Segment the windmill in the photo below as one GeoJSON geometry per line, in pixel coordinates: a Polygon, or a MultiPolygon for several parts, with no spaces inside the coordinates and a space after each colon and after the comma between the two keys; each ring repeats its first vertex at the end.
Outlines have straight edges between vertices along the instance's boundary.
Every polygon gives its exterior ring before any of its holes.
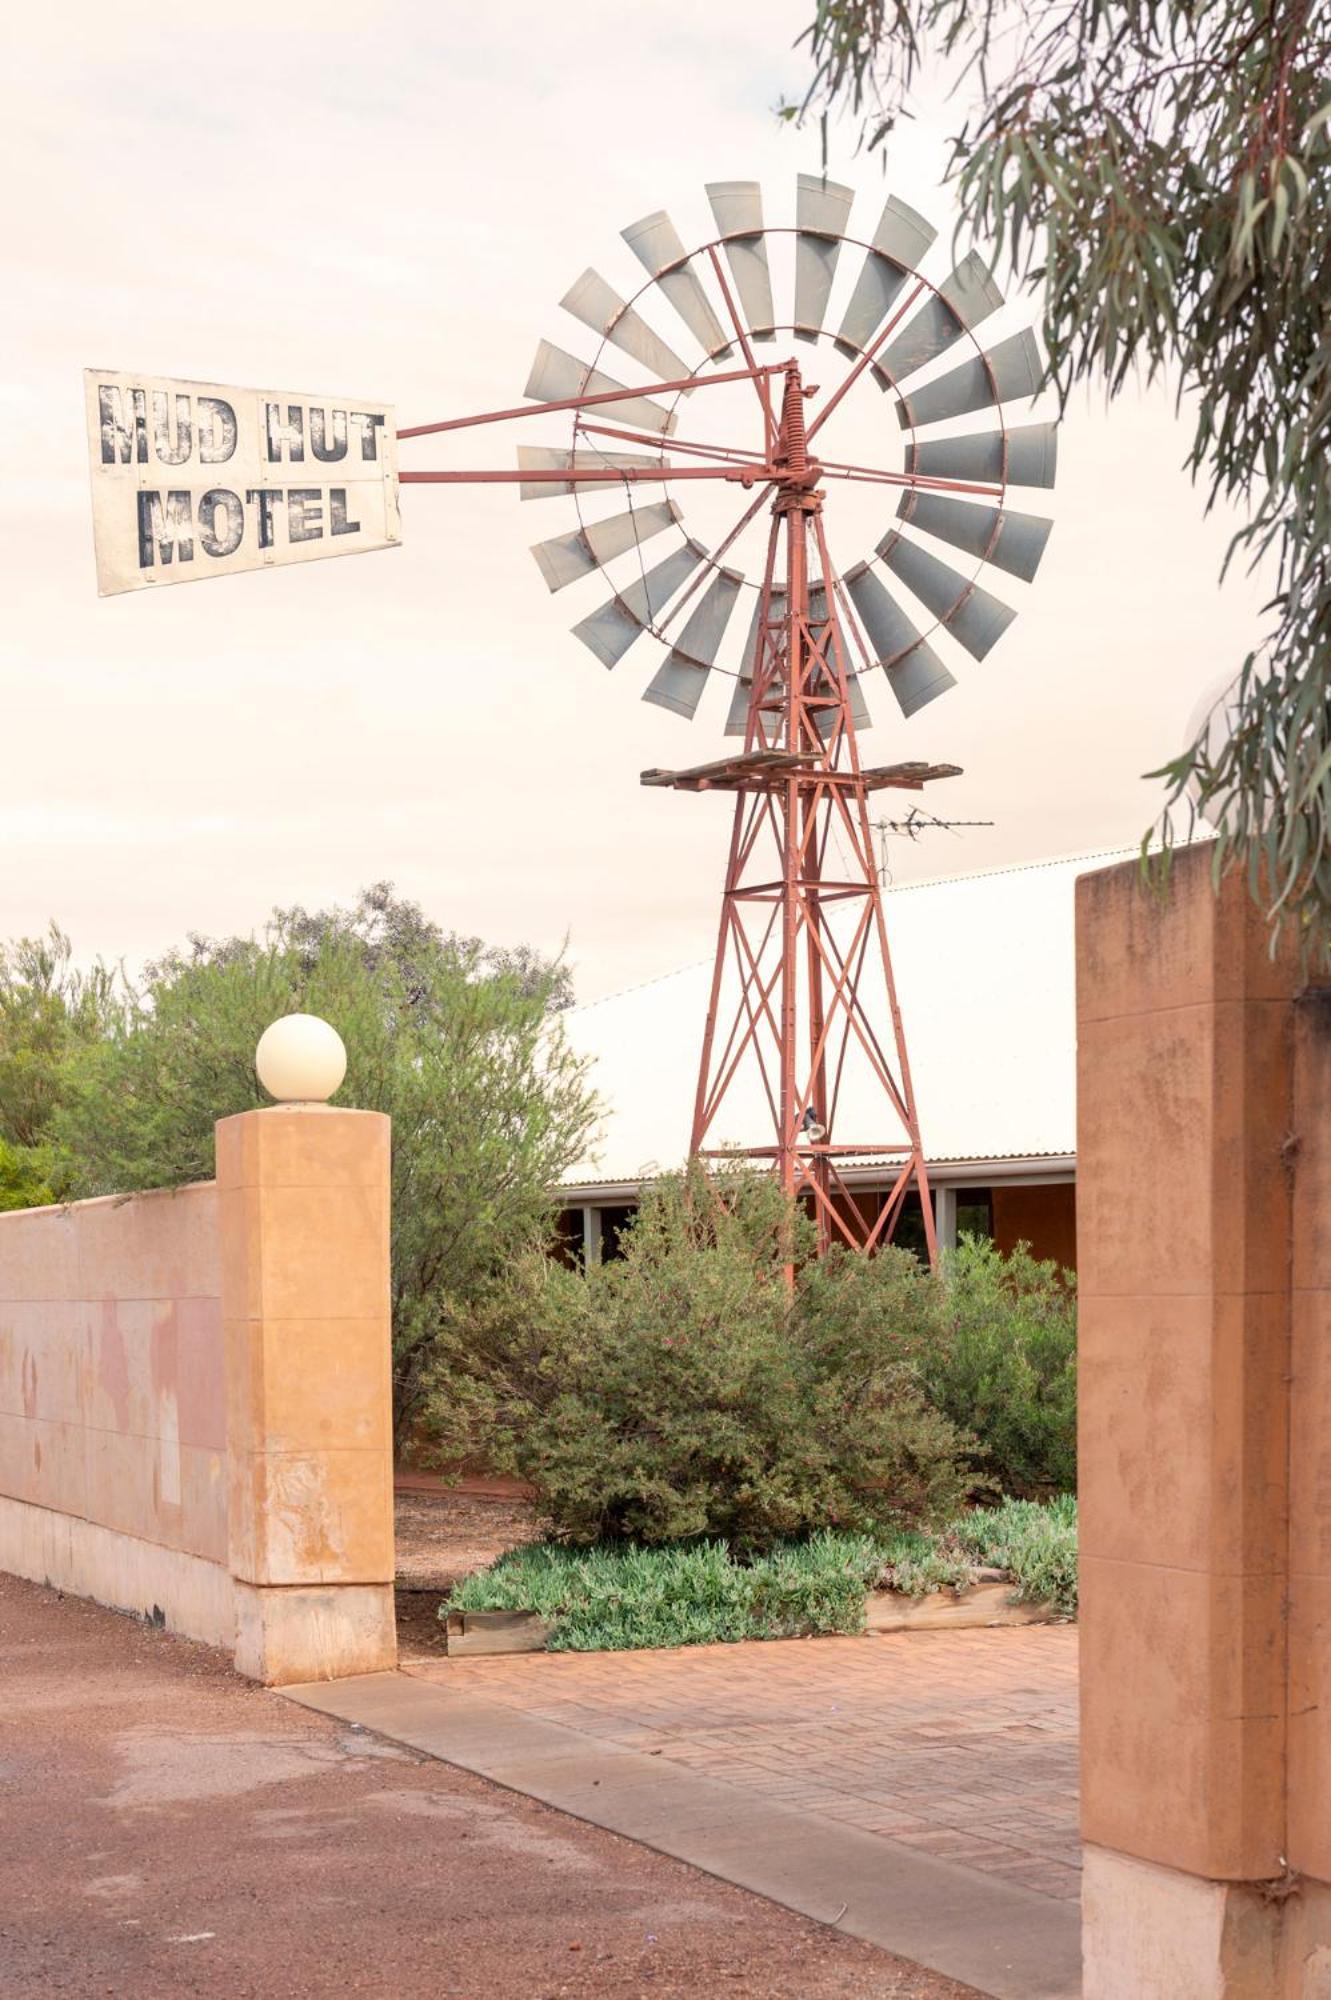
{"type": "Polygon", "coordinates": [[[603,574],[609,593],[576,620],[572,631],[606,669],[650,637],[658,655],[643,698],[684,718],[696,717],[713,674],[732,683],[725,732],[743,743],[709,762],[642,773],[643,784],[734,795],[733,822],[691,1130],[694,1155],[736,1152],[769,1166],[816,1217],[820,1246],[888,1242],[916,1194],[931,1262],[937,1253],[927,1174],[873,846],[868,797],[883,788],[917,792],[958,767],[915,760],[867,766],[860,753],[869,682],[881,675],[905,719],[956,684],[951,661],[983,661],[1015,613],[980,577],[1034,578],[1052,523],[1006,505],[1008,489],[1053,486],[1056,429],[1048,422],[1009,423],[1006,406],[1037,394],[1043,365],[1028,327],[985,346],[977,330],[1004,304],[976,251],[948,265],[931,224],[891,196],[867,240],[849,234],[852,189],[800,175],[793,228],[768,226],[757,182],[709,184],[712,234],[689,250],[664,211],[629,226],[622,238],[646,274],[625,297],[593,269],[582,273],[560,303],[582,330],[579,352],[542,340],[520,406],[401,430],[401,441],[527,416],[564,419],[561,439],[518,448],[518,467],[401,471],[402,483],[517,482],[523,499],[571,501],[576,518],[532,551],[552,592],[603,574]],[[884,488],[897,497],[896,515],[844,569],[829,554],[829,532],[884,488]],[[737,1148],[718,1141],[742,1078],[761,1125],[737,1148]],[[856,1192],[856,1169],[886,1168],[887,1195],[868,1201],[856,1192]],[[706,538],[691,515],[705,498],[717,525],[706,538]],[[716,503],[742,489],[733,521],[716,503]]]}

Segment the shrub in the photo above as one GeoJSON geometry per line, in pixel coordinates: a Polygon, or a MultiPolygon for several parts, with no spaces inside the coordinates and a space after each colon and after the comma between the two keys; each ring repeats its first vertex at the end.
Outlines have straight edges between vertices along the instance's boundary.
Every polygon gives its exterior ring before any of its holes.
{"type": "Polygon", "coordinates": [[[943,1261],[943,1336],[928,1358],[924,1373],[928,1392],[939,1409],[982,1441],[985,1469],[1005,1492],[1037,1498],[1075,1488],[1076,1454],[1075,1292],[1072,1277],[1053,1263],[1035,1260],[1024,1243],[1005,1258],[989,1243],[966,1237],[943,1261]]]}
{"type": "Polygon", "coordinates": [[[614,1650],[856,1632],[863,1628],[865,1594],[882,1559],[875,1543],[868,1538],[823,1532],[798,1545],[780,1544],[748,1565],[737,1561],[724,1543],[710,1540],[659,1548],[606,1545],[583,1551],[549,1543],[516,1548],[454,1589],[447,1608],[461,1610],[533,1609],[554,1622],[550,1650],[614,1650]]]}
{"type": "Polygon", "coordinates": [[[1019,1599],[1047,1601],[1066,1617],[1075,1616],[1078,1604],[1078,1518],[1076,1498],[1067,1493],[1043,1505],[1011,1498],[992,1510],[977,1509],[952,1525],[951,1532],[959,1543],[978,1563],[1004,1569],[1014,1578],[1019,1599]]]}
{"type": "Polygon", "coordinates": [[[769,1177],[738,1172],[710,1178],[697,1166],[654,1186],[622,1241],[623,1255],[581,1275],[529,1258],[449,1346],[432,1383],[428,1422],[437,1457],[447,1464],[482,1452],[496,1468],[529,1479],[558,1536],[580,1544],[623,1538],[656,1545],[710,1535],[749,1552],[829,1526],[861,1532],[947,1517],[974,1487],[967,1435],[929,1402],[920,1380],[925,1359],[938,1337],[938,1288],[910,1253],[889,1250],[870,1260],[850,1253],[809,1260],[805,1228],[769,1177]],[[792,1257],[798,1270],[793,1290],[784,1281],[784,1266],[792,1257]]]}

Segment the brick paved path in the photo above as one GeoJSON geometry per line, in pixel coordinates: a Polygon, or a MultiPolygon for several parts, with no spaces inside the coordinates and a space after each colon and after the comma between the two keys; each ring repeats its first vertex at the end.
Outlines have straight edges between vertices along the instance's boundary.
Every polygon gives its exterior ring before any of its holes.
{"type": "Polygon", "coordinates": [[[1064,1900],[1078,1896],[1076,1629],[1054,1626],[765,1643],[591,1655],[555,1654],[445,1662],[403,1659],[404,1671],[512,1706],[536,1717],[668,1759],[781,1802],[1064,1900]]]}

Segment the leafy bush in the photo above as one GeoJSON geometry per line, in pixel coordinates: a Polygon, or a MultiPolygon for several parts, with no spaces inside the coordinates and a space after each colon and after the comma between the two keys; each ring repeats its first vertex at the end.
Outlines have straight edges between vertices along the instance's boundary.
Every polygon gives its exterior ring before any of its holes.
{"type": "Polygon", "coordinates": [[[622,1240],[623,1255],[580,1275],[530,1257],[449,1342],[430,1387],[428,1422],[436,1454],[444,1464],[483,1454],[495,1468],[530,1480],[559,1538],[582,1544],[625,1539],[656,1545],[712,1535],[747,1553],[830,1526],[860,1532],[948,1517],[976,1485],[967,1463],[972,1441],[924,1393],[920,1374],[938,1335],[938,1287],[910,1253],[889,1250],[871,1259],[848,1253],[810,1260],[805,1228],[769,1177],[738,1172],[710,1178],[697,1166],[655,1184],[622,1240]],[[783,1274],[791,1259],[798,1271],[792,1291],[783,1274]]]}
{"type": "Polygon", "coordinates": [[[1054,1263],[1035,1260],[1024,1244],[1004,1258],[989,1242],[964,1237],[956,1250],[945,1255],[943,1267],[943,1336],[926,1360],[924,1379],[932,1401],[958,1425],[976,1434],[984,1449],[984,1468],[1004,1491],[1031,1498],[1074,1489],[1076,1468],[1076,1321],[1074,1281],[1054,1263]]]}
{"type": "Polygon", "coordinates": [[[863,1629],[865,1594],[881,1561],[880,1552],[871,1538],[824,1533],[799,1544],[780,1544],[748,1565],[737,1561],[723,1542],[708,1540],[658,1549],[609,1544],[582,1551],[550,1543],[516,1548],[454,1589],[447,1608],[461,1610],[533,1609],[554,1622],[550,1650],[615,1650],[854,1632],[863,1629]]]}
{"type": "Polygon", "coordinates": [[[50,1205],[58,1198],[52,1185],[49,1170],[42,1150],[11,1145],[0,1135],[0,1212],[50,1205]]]}

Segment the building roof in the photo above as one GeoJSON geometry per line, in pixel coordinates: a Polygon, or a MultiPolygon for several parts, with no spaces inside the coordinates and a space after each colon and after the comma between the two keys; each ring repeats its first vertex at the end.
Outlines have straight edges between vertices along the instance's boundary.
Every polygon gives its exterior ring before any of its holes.
{"type": "MultiPolygon", "coordinates": [[[[1116,850],[890,889],[883,900],[926,1156],[933,1162],[995,1162],[1073,1155],[1075,1142],[1074,894],[1076,876],[1126,858],[1131,851],[1116,850]]],[[[633,1183],[681,1163],[687,1148],[711,966],[709,959],[573,1010],[566,1018],[573,1046],[594,1058],[593,1081],[607,1108],[598,1144],[565,1177],[566,1185],[591,1188],[633,1183]]],[[[745,1093],[728,1095],[712,1136],[716,1144],[763,1141],[771,1124],[757,1077],[745,1093]]],[[[850,1139],[858,1103],[876,1109],[878,1100],[849,1068],[837,1127],[850,1139]]]]}

